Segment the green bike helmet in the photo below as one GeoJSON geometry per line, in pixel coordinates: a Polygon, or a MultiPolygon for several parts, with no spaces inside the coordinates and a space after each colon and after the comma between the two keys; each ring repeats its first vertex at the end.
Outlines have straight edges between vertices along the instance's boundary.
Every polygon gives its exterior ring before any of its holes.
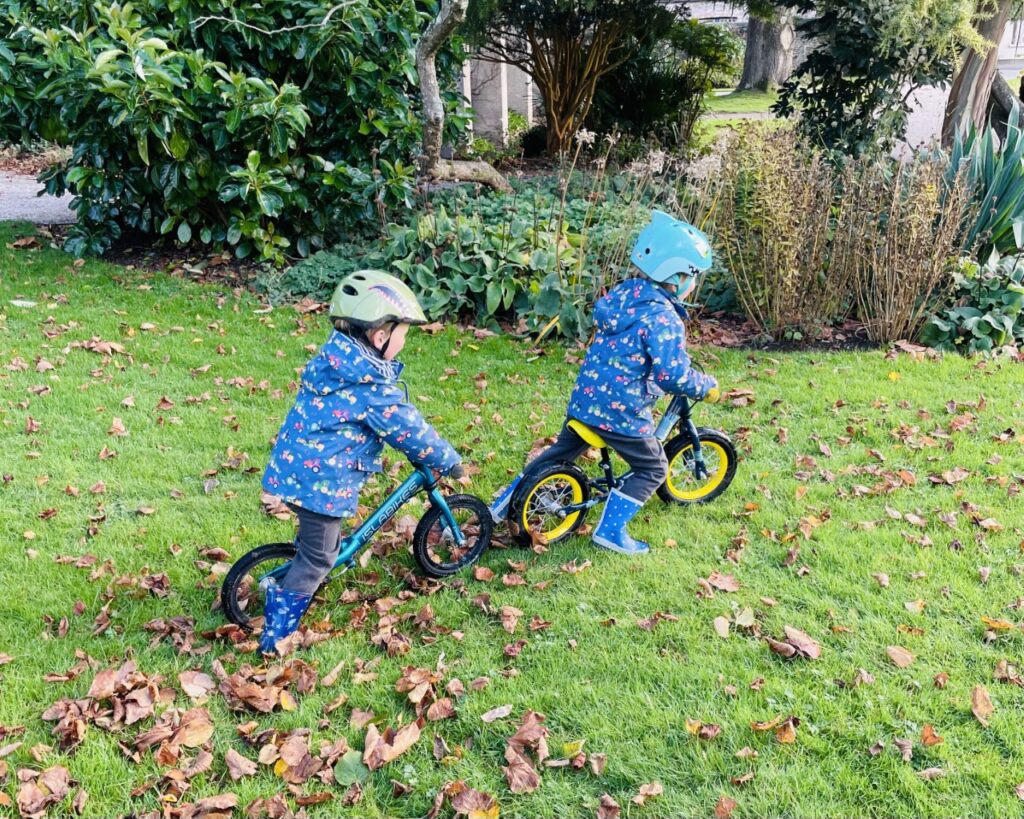
{"type": "Polygon", "coordinates": [[[340,281],[335,290],[331,300],[329,313],[331,320],[340,319],[351,325],[366,329],[374,329],[386,324],[400,323],[419,325],[427,323],[427,318],[411,289],[404,283],[394,276],[379,270],[361,270],[350,274],[340,281]]]}

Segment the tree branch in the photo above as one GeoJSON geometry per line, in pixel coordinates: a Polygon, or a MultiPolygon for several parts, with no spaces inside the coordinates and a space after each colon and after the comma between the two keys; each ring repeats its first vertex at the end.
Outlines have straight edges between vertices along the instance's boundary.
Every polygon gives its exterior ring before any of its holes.
{"type": "Polygon", "coordinates": [[[325,27],[330,21],[335,12],[354,4],[358,0],[344,0],[329,9],[322,20],[314,23],[298,24],[269,30],[240,20],[234,17],[228,17],[217,15],[210,15],[197,18],[192,21],[192,26],[195,31],[210,21],[221,21],[242,28],[248,29],[269,36],[300,30],[325,27]]]}

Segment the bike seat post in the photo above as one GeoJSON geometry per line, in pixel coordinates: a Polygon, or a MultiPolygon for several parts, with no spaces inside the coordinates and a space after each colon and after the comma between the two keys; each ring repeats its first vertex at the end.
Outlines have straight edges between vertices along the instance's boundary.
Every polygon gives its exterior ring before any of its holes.
{"type": "Polygon", "coordinates": [[[601,458],[600,464],[601,466],[608,484],[609,489],[613,488],[615,479],[610,455],[610,451],[606,446],[600,450],[601,458]]]}

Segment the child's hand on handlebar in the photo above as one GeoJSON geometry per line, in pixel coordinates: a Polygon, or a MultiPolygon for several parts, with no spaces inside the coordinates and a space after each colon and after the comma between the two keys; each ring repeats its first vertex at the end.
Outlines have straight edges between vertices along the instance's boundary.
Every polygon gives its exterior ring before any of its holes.
{"type": "Polygon", "coordinates": [[[465,470],[461,462],[446,470],[431,470],[435,480],[440,480],[447,477],[456,480],[461,480],[466,474],[465,470]]]}
{"type": "Polygon", "coordinates": [[[713,404],[718,402],[721,398],[721,389],[716,385],[709,390],[705,395],[703,401],[713,404]]]}

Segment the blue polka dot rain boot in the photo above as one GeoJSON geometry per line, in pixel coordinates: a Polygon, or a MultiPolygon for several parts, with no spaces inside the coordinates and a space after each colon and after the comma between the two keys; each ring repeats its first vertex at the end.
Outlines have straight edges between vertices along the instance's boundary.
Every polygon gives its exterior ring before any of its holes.
{"type": "Polygon", "coordinates": [[[508,486],[503,489],[492,503],[490,507],[491,516],[495,524],[501,523],[506,519],[510,502],[513,494],[522,479],[523,474],[519,473],[508,486]]]}
{"type": "Polygon", "coordinates": [[[616,490],[612,490],[606,502],[600,519],[592,537],[597,546],[627,555],[646,554],[649,550],[649,544],[632,539],[626,531],[626,524],[643,508],[643,503],[616,490]]]}
{"type": "Polygon", "coordinates": [[[277,642],[296,631],[302,617],[309,605],[312,595],[281,588],[276,582],[270,581],[265,587],[264,624],[259,647],[260,651],[265,654],[275,654],[277,642]]]}

